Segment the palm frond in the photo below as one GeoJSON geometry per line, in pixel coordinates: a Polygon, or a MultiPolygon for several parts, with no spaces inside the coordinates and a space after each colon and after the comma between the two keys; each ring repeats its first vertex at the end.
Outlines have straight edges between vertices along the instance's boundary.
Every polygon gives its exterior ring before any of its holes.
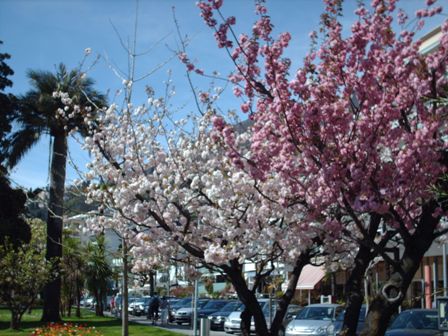
{"type": "Polygon", "coordinates": [[[19,130],[13,133],[11,137],[11,144],[6,155],[7,159],[7,167],[11,168],[15,167],[18,163],[26,154],[38,141],[41,135],[43,130],[38,127],[28,127],[19,130]]]}

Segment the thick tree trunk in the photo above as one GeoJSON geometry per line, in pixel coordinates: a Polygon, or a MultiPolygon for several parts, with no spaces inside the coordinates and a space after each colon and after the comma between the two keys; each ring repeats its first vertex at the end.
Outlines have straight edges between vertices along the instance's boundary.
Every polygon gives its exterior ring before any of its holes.
{"type": "Polygon", "coordinates": [[[76,309],[76,317],[80,318],[81,316],[81,312],[80,307],[81,297],[82,295],[80,286],[77,280],[76,285],[77,304],[76,309]]]}
{"type": "Polygon", "coordinates": [[[283,326],[283,322],[289,305],[294,295],[299,278],[302,271],[303,267],[309,263],[310,257],[308,252],[304,252],[297,259],[290,277],[287,288],[283,296],[279,299],[277,309],[274,318],[270,327],[270,334],[273,336],[277,336],[279,332],[283,326]]]}
{"type": "Polygon", "coordinates": [[[96,302],[95,308],[95,312],[96,316],[104,316],[102,308],[102,299],[101,290],[98,289],[94,291],[94,295],[96,302]]]}
{"type": "Polygon", "coordinates": [[[20,323],[21,317],[19,313],[15,311],[11,311],[11,315],[10,328],[14,330],[18,330],[20,327],[20,323]]]}
{"type": "Polygon", "coordinates": [[[287,289],[284,295],[279,299],[276,312],[271,326],[268,327],[263,313],[254,291],[249,289],[245,280],[242,275],[242,270],[241,265],[237,262],[231,262],[229,266],[222,266],[223,270],[229,278],[238,295],[239,299],[244,303],[245,309],[241,314],[241,332],[243,336],[250,336],[250,330],[251,320],[253,316],[255,327],[255,333],[259,336],[277,336],[283,326],[283,321],[290,303],[294,295],[296,286],[303,267],[309,263],[311,249],[300,255],[295,264],[289,280],[287,289]]]}
{"type": "Polygon", "coordinates": [[[346,284],[346,295],[347,305],[341,335],[348,336],[352,336],[356,335],[357,323],[358,323],[360,311],[364,298],[362,291],[364,276],[368,266],[373,257],[369,247],[361,246],[355,258],[355,265],[346,284]]]}
{"type": "Polygon", "coordinates": [[[246,307],[242,312],[240,316],[241,318],[241,332],[242,336],[250,336],[250,331],[251,319],[252,315],[251,314],[249,308],[246,307]]]}
{"type": "Polygon", "coordinates": [[[60,313],[61,282],[60,271],[60,259],[62,256],[62,239],[63,221],[64,191],[66,172],[67,140],[67,136],[63,133],[54,135],[50,177],[50,187],[47,226],[47,244],[46,259],[54,263],[52,280],[45,286],[43,298],[44,300],[42,321],[47,322],[57,322],[61,320],[60,313]]]}
{"type": "Polygon", "coordinates": [[[366,322],[366,326],[361,335],[366,336],[384,335],[385,332],[390,321],[391,316],[398,311],[398,307],[402,302],[405,294],[413,278],[419,267],[422,258],[425,252],[420,253],[416,251],[410,252],[405,250],[405,254],[400,262],[403,267],[403,273],[395,272],[392,275],[390,280],[383,286],[382,291],[373,300],[370,306],[366,322]],[[390,298],[388,301],[382,292],[388,293],[390,298]]]}
{"type": "MultiPolygon", "coordinates": [[[[354,265],[345,287],[345,294],[347,305],[342,328],[340,335],[345,336],[355,336],[361,307],[364,299],[363,290],[363,281],[368,267],[370,263],[376,255],[367,244],[361,244],[355,258],[354,265]]],[[[369,228],[367,234],[370,236],[365,239],[373,241],[377,232],[381,219],[378,215],[371,215],[369,228]]]]}
{"type": "Polygon", "coordinates": [[[270,335],[263,313],[254,291],[248,289],[247,284],[242,274],[241,266],[236,262],[231,262],[231,266],[224,266],[223,268],[230,279],[237,293],[239,298],[246,308],[241,315],[242,319],[241,326],[242,328],[241,333],[245,336],[250,334],[250,329],[251,317],[255,318],[254,319],[257,336],[266,336],[270,335]]]}
{"type": "Polygon", "coordinates": [[[418,269],[424,255],[431,245],[434,240],[434,233],[441,217],[434,217],[433,214],[438,205],[434,201],[423,205],[422,214],[417,227],[413,234],[403,238],[405,248],[403,254],[393,272],[389,281],[384,284],[379,294],[375,297],[370,306],[365,328],[361,334],[363,336],[373,336],[384,335],[392,315],[397,311],[400,304],[401,304],[414,276],[418,269]]]}

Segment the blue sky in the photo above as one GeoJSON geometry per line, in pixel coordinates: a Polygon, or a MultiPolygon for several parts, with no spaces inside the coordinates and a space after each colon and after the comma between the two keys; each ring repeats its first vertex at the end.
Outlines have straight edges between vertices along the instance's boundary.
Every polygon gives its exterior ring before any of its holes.
{"type": "MultiPolygon", "coordinates": [[[[16,73],[12,78],[14,85],[10,92],[21,95],[30,88],[25,74],[28,69],[53,70],[58,63],[63,62],[70,68],[76,67],[84,57],[84,48],[92,48],[93,52],[89,59],[93,60],[99,54],[101,59],[88,73],[96,82],[96,88],[101,91],[113,93],[122,86],[121,80],[114,75],[111,66],[127,70],[127,56],[112,25],[114,25],[124,41],[132,39],[136,13],[137,2],[133,0],[0,0],[0,38],[4,43],[0,50],[13,56],[8,63],[16,73]]],[[[176,94],[172,104],[184,113],[194,110],[193,97],[186,80],[184,68],[173,55],[173,50],[178,48],[179,43],[172,15],[172,7],[176,7],[176,14],[183,34],[188,35],[191,40],[188,50],[189,56],[197,62],[198,66],[209,72],[216,70],[225,75],[231,68],[230,62],[223,51],[217,48],[211,31],[202,21],[194,0],[139,0],[138,5],[138,23],[137,52],[149,52],[137,59],[137,77],[153,70],[161,63],[168,62],[162,68],[134,87],[134,104],[145,102],[144,85],[150,85],[161,95],[170,69],[176,94]]],[[[288,52],[294,63],[298,66],[309,46],[308,32],[318,28],[319,17],[323,9],[322,0],[268,0],[267,4],[277,32],[288,31],[294,36],[288,52]]],[[[36,145],[11,174],[12,180],[19,185],[30,188],[46,185],[48,180],[48,138],[44,138],[36,145]]],[[[252,0],[226,0],[223,9],[224,14],[237,16],[236,32],[247,32],[254,21],[252,0]]],[[[88,156],[75,141],[70,141],[71,158],[82,170],[88,161],[88,156]]],[[[353,13],[356,0],[346,0],[343,22],[347,30],[355,18],[353,13]]],[[[424,0],[401,0],[400,5],[411,15],[424,4],[424,0]]],[[[228,93],[221,104],[222,108],[238,108],[239,103],[228,93]]],[[[193,83],[202,90],[207,90],[209,82],[195,77],[193,83]]],[[[77,177],[75,171],[68,166],[67,184],[77,177]]],[[[423,31],[428,31],[442,21],[438,19],[428,23],[423,31]]],[[[448,5],[448,0],[438,0],[442,4],[448,5]]]]}

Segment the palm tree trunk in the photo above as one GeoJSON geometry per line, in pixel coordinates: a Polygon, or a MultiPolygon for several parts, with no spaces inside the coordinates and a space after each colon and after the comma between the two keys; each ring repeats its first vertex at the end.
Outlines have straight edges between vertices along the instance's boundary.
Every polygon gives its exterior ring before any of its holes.
{"type": "Polygon", "coordinates": [[[80,318],[81,316],[80,304],[81,300],[82,293],[81,292],[81,287],[79,283],[79,279],[76,279],[76,296],[77,300],[76,313],[76,317],[80,318]]]}
{"type": "Polygon", "coordinates": [[[61,282],[60,271],[60,259],[62,256],[62,238],[63,222],[64,192],[66,172],[67,140],[65,133],[54,134],[50,178],[49,204],[48,208],[47,231],[47,244],[46,259],[53,262],[53,275],[52,280],[48,283],[44,289],[44,301],[42,321],[47,322],[56,322],[61,320],[60,313],[61,282]]]}

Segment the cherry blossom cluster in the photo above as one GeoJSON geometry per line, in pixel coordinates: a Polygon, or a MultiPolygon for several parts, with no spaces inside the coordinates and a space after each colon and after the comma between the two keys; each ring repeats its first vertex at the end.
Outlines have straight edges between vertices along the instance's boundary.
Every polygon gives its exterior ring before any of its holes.
{"type": "MultiPolygon", "coordinates": [[[[234,48],[229,48],[235,63],[235,72],[228,77],[235,85],[235,96],[248,98],[241,108],[243,112],[250,112],[254,122],[250,144],[251,173],[254,178],[263,179],[275,173],[290,187],[292,193],[308,206],[308,220],[313,221],[323,215],[329,220],[319,222],[322,227],[331,230],[340,230],[348,224],[334,208],[342,209],[353,218],[363,214],[376,213],[384,217],[392,225],[403,225],[412,232],[421,213],[421,204],[433,196],[431,188],[447,170],[442,161],[442,154],[446,149],[446,118],[447,108],[437,103],[437,99],[447,96],[448,21],[442,25],[442,36],[437,50],[428,55],[421,55],[414,31],[404,30],[396,34],[393,26],[398,0],[373,0],[370,6],[360,3],[356,11],[359,18],[351,27],[351,34],[345,38],[342,33],[342,26],[338,19],[341,2],[326,0],[327,13],[323,22],[323,42],[305,58],[303,66],[294,72],[291,68],[291,60],[283,56],[292,38],[287,32],[274,38],[265,5],[258,4],[256,10],[259,17],[250,36],[241,35],[234,48]]],[[[234,149],[234,133],[222,118],[213,123],[228,146],[228,156],[234,158],[238,156],[234,149]]],[[[426,7],[415,14],[418,19],[435,15],[443,10],[435,5],[436,1],[426,1],[426,7]]],[[[401,24],[407,24],[407,16],[400,10],[397,16],[401,24]]],[[[210,9],[209,17],[221,11],[210,9]]],[[[433,216],[442,215],[439,208],[433,216]]]]}
{"type": "Polygon", "coordinates": [[[52,94],[53,98],[60,101],[62,107],[57,108],[55,118],[64,124],[64,130],[73,133],[79,130],[77,127],[71,127],[70,125],[73,120],[76,125],[76,120],[80,119],[89,127],[93,126],[92,117],[92,107],[88,106],[84,107],[82,111],[80,106],[74,102],[68,92],[57,91],[52,94]]]}
{"type": "MultiPolygon", "coordinates": [[[[129,240],[135,260],[135,269],[142,270],[151,266],[171,262],[173,258],[189,264],[223,265],[235,260],[242,264],[247,260],[258,262],[266,260],[278,260],[290,264],[319,237],[332,244],[331,250],[339,252],[348,248],[336,230],[329,238],[319,225],[304,223],[303,204],[295,203],[291,196],[291,187],[274,173],[265,175],[263,180],[252,178],[250,168],[240,156],[226,157],[226,145],[219,132],[213,131],[213,124],[220,120],[210,109],[203,117],[190,119],[194,132],[167,125],[173,120],[163,99],[151,97],[145,105],[135,106],[130,104],[120,110],[116,104],[99,112],[94,133],[85,139],[85,147],[91,154],[92,159],[86,177],[90,182],[87,196],[89,201],[100,203],[99,214],[88,220],[89,229],[101,231],[106,227],[112,228],[129,240]],[[234,165],[239,159],[242,164],[238,167],[234,165]]],[[[247,130],[233,135],[234,154],[251,156],[247,144],[252,136],[247,130]]],[[[210,99],[204,95],[204,102],[210,105],[210,99]]],[[[348,254],[346,265],[352,259],[348,254]]]]}

